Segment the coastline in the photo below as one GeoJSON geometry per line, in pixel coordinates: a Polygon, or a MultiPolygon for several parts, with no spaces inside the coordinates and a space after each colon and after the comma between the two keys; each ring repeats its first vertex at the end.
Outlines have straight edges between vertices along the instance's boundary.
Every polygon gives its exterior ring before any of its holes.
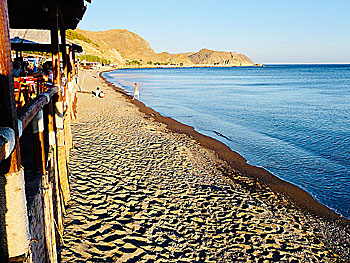
{"type": "Polygon", "coordinates": [[[163,68],[161,69],[174,68],[225,68],[254,67],[265,67],[264,64],[244,65],[222,65],[204,64],[196,64],[192,65],[186,65],[182,66],[172,65],[153,65],[131,66],[121,66],[117,68],[112,69],[114,70],[123,69],[158,69],[163,68]]]}
{"type": "Polygon", "coordinates": [[[165,124],[170,131],[181,134],[185,134],[193,138],[204,147],[215,152],[220,158],[228,163],[228,167],[225,167],[224,173],[230,178],[237,183],[232,176],[234,170],[252,178],[269,187],[275,192],[284,196],[304,212],[309,213],[317,217],[330,221],[338,223],[350,229],[350,219],[345,218],[326,206],[322,204],[315,199],[306,191],[297,186],[282,179],[274,175],[263,168],[248,164],[246,159],[242,156],[223,143],[209,136],[204,135],[198,132],[192,127],[177,121],[169,117],[164,117],[158,112],[147,106],[139,100],[131,100],[132,96],[128,95],[125,90],[115,85],[102,75],[103,73],[118,70],[116,69],[108,69],[106,70],[100,71],[99,76],[105,83],[116,91],[122,93],[133,105],[137,106],[139,110],[155,121],[165,124]]]}
{"type": "MultiPolygon", "coordinates": [[[[65,215],[65,229],[61,251],[61,262],[81,261],[104,262],[246,262],[250,261],[347,262],[350,258],[350,232],[346,225],[337,221],[325,220],[302,211],[284,196],[273,191],[270,187],[237,171],[216,152],[205,147],[193,137],[186,134],[181,129],[194,130],[169,119],[180,132],[174,132],[167,125],[155,120],[158,114],[145,106],[146,114],[138,106],[131,103],[129,98],[122,89],[116,90],[96,75],[96,71],[88,71],[80,75],[85,77],[83,91],[78,93],[78,110],[77,119],[72,125],[74,147],[71,152],[68,167],[72,198],[65,215]],[[106,96],[102,99],[91,95],[97,86],[104,90],[106,96]]],[[[238,160],[245,162],[244,158],[237,155],[238,160]]]]}

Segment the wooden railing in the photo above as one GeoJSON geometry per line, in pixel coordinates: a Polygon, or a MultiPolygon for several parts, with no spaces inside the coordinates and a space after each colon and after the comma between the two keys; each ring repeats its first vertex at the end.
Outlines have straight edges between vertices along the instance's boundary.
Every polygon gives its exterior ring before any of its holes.
{"type": "MultiPolygon", "coordinates": [[[[72,146],[72,141],[70,127],[70,123],[74,115],[73,112],[75,100],[73,100],[75,88],[71,91],[68,86],[74,86],[73,81],[68,85],[60,87],[57,85],[45,85],[44,91],[35,97],[30,99],[24,106],[17,108],[18,133],[20,138],[25,129],[31,129],[33,143],[35,174],[42,177],[40,184],[41,189],[39,194],[42,196],[44,205],[43,209],[45,216],[44,223],[45,233],[46,251],[51,262],[57,262],[57,251],[56,244],[59,243],[59,238],[63,233],[63,217],[65,213],[65,208],[70,198],[70,191],[68,181],[67,163],[69,159],[69,151],[72,146]],[[44,129],[48,135],[45,141],[44,129]],[[68,97],[64,100],[62,94],[68,97]],[[28,127],[31,123],[32,127],[28,127]]],[[[16,143],[15,132],[9,128],[0,127],[0,163],[5,160],[10,158],[11,154],[15,148],[16,143]]]]}
{"type": "Polygon", "coordinates": [[[33,100],[29,102],[22,108],[18,117],[18,120],[21,121],[22,127],[22,131],[19,131],[20,135],[22,132],[28,125],[32,120],[38,113],[39,111],[43,109],[45,105],[49,103],[52,97],[59,91],[59,87],[56,87],[52,86],[45,92],[40,94],[33,100]]]}
{"type": "MultiPolygon", "coordinates": [[[[75,20],[83,15],[85,8],[81,9],[78,15],[71,15],[69,10],[74,9],[74,4],[60,5],[50,5],[48,8],[50,16],[39,18],[39,23],[30,25],[31,28],[50,29],[51,43],[44,52],[52,53],[52,83],[57,85],[46,90],[42,89],[43,82],[30,77],[20,80],[14,85],[10,37],[10,28],[9,17],[12,17],[12,28],[26,28],[28,22],[15,10],[17,6],[12,4],[12,14],[9,16],[7,0],[0,0],[0,103],[0,216],[0,262],[27,260],[31,263],[36,255],[46,255],[47,262],[57,262],[57,243],[63,232],[63,216],[70,197],[70,191],[68,181],[67,161],[69,160],[69,150],[72,146],[70,123],[74,115],[72,111],[74,88],[71,81],[75,73],[74,56],[75,48],[67,45],[65,34],[67,29],[74,29],[76,25],[75,20]],[[30,147],[25,147],[30,140],[33,142],[35,169],[35,173],[25,173],[30,170],[23,167],[33,160],[30,147]],[[45,242],[45,246],[36,246],[35,242],[31,242],[31,236],[36,237],[38,233],[33,232],[44,229],[44,237],[36,241],[45,242]],[[34,175],[35,180],[28,183],[38,183],[38,187],[31,193],[25,192],[27,180],[32,180],[34,175]],[[70,82],[69,86],[61,87],[61,70],[70,82]],[[33,200],[41,200],[36,208],[35,202],[29,205],[26,199],[29,194],[35,195],[33,200]],[[24,136],[20,139],[20,135],[27,126],[26,132],[32,132],[32,137],[24,136]],[[59,27],[61,32],[61,46],[59,42],[59,27]],[[59,67],[62,54],[63,68],[59,67]],[[29,218],[28,211],[34,216],[29,218]],[[44,222],[34,222],[40,219],[44,222]],[[28,127],[30,122],[33,127],[28,127]]],[[[38,11],[39,16],[42,12],[43,7],[39,6],[30,11],[38,11]]],[[[70,1],[57,1],[61,3],[70,1]]]]}
{"type": "Polygon", "coordinates": [[[36,75],[38,76],[19,77],[14,79],[14,90],[16,105],[17,109],[22,107],[32,99],[36,97],[39,94],[45,91],[45,89],[46,85],[42,75],[36,75]]]}
{"type": "MultiPolygon", "coordinates": [[[[54,95],[58,93],[60,88],[56,86],[50,85],[46,85],[47,91],[41,93],[34,99],[25,104],[19,111],[18,116],[18,126],[20,137],[23,131],[38,113],[41,110],[49,103],[54,95]]],[[[12,139],[6,137],[0,135],[0,162],[4,160],[8,157],[8,152],[10,152],[14,149],[10,149],[9,141],[12,139]]]]}

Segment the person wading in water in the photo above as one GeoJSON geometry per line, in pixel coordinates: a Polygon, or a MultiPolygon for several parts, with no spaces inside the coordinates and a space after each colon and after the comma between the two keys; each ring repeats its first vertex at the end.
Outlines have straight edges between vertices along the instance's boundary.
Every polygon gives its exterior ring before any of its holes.
{"type": "Polygon", "coordinates": [[[137,84],[138,83],[133,84],[135,85],[135,87],[133,99],[134,100],[137,95],[137,97],[138,101],[139,99],[139,88],[137,84]]]}

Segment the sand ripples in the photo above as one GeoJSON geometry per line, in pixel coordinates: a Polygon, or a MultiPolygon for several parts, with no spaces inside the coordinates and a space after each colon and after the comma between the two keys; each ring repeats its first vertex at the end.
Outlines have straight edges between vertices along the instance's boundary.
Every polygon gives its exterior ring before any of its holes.
{"type": "Polygon", "coordinates": [[[84,94],[80,98],[79,120],[73,127],[75,149],[71,151],[71,160],[69,167],[72,192],[72,201],[67,212],[63,247],[61,253],[62,262],[228,262],[254,260],[284,261],[292,262],[293,259],[304,262],[309,261],[334,260],[338,257],[330,251],[322,241],[322,231],[313,227],[312,222],[284,200],[249,179],[230,171],[235,180],[241,180],[242,184],[235,184],[221,173],[225,164],[218,160],[213,153],[203,148],[186,136],[167,132],[163,126],[146,119],[116,94],[109,93],[105,100],[99,100],[84,94]]]}

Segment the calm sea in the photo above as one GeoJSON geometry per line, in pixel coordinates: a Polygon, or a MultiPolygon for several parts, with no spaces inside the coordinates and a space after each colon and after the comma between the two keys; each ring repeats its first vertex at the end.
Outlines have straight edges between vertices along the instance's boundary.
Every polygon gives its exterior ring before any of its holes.
{"type": "Polygon", "coordinates": [[[119,70],[103,74],[111,81],[119,85],[132,94],[134,81],[140,85],[140,100],[162,114],[194,127],[199,132],[218,139],[246,158],[250,164],[264,167],[275,175],[300,187],[312,194],[314,198],[346,217],[350,219],[350,65],[269,65],[265,67],[216,68],[151,69],[119,70]]]}

